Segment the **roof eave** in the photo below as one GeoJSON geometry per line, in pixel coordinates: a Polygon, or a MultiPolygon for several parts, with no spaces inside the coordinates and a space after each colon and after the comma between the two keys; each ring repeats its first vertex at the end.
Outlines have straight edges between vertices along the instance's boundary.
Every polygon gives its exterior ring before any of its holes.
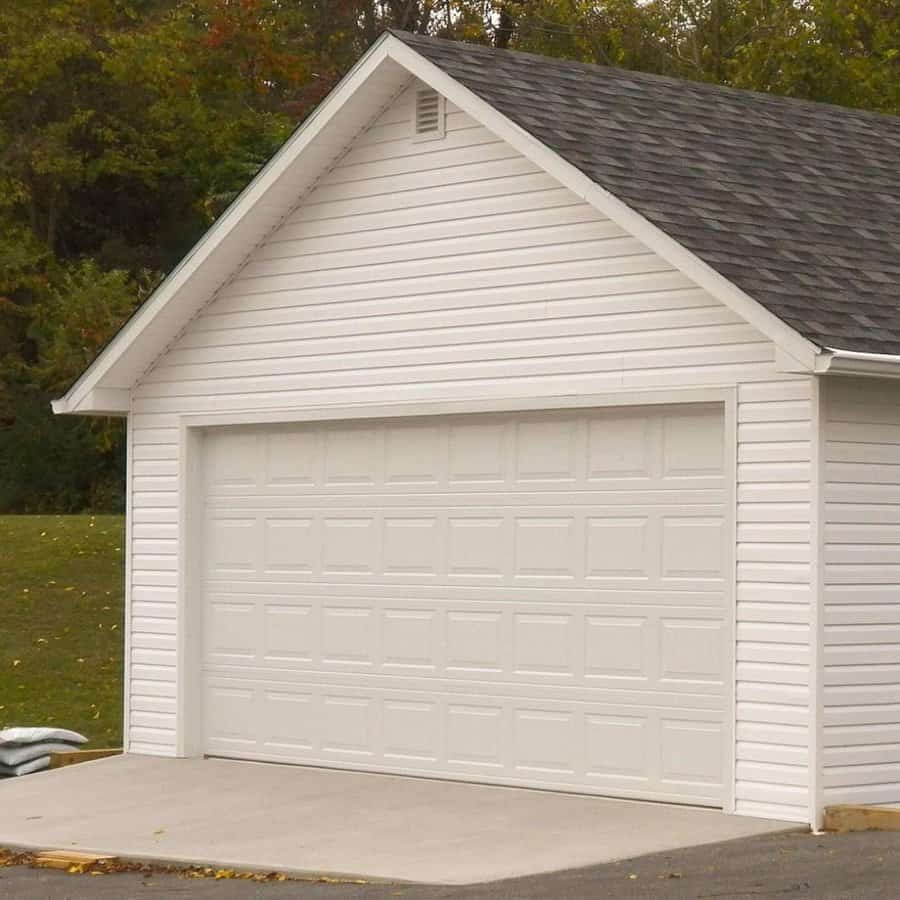
{"type": "Polygon", "coordinates": [[[130,413],[131,393],[129,389],[95,387],[83,396],[76,407],[71,405],[68,395],[51,402],[51,406],[54,413],[60,415],[80,414],[113,417],[125,417],[130,413]]]}
{"type": "Polygon", "coordinates": [[[816,374],[837,374],[889,378],[900,378],[900,355],[873,353],[832,348],[826,348],[817,358],[814,370],[816,374]]]}

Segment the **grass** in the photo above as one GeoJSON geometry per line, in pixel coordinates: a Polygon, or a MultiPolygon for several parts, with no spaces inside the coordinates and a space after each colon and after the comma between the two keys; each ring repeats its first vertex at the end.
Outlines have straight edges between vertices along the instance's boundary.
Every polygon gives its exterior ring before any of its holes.
{"type": "Polygon", "coordinates": [[[121,516],[0,516],[0,727],[51,725],[74,729],[89,737],[89,747],[121,746],[123,662],[124,521],[121,516]]]}

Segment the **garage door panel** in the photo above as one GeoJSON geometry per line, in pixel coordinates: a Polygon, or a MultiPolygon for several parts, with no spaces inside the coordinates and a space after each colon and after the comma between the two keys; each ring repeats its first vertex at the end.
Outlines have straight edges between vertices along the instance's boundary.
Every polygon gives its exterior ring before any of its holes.
{"type": "Polygon", "coordinates": [[[567,681],[590,687],[629,683],[636,688],[687,689],[696,692],[721,692],[727,674],[723,641],[726,625],[721,613],[712,609],[642,605],[558,605],[520,601],[512,610],[507,599],[433,602],[425,600],[399,602],[394,598],[333,598],[219,594],[209,596],[206,658],[211,665],[270,666],[273,672],[288,669],[381,672],[385,675],[467,679],[527,684],[567,681]]]}
{"type": "Polygon", "coordinates": [[[207,579],[348,582],[393,582],[502,583],[548,587],[554,584],[687,590],[721,588],[727,571],[728,531],[721,504],[679,505],[679,515],[672,515],[670,504],[622,508],[591,505],[579,509],[567,504],[510,508],[487,504],[458,507],[393,507],[379,511],[362,508],[283,508],[274,511],[208,508],[206,575],[207,579]]]}
{"type": "Polygon", "coordinates": [[[356,689],[331,683],[298,686],[255,684],[235,688],[228,678],[207,684],[207,703],[213,707],[221,698],[237,698],[240,703],[227,718],[217,712],[207,728],[210,752],[246,758],[296,761],[298,754],[311,764],[355,768],[543,786],[664,799],[682,798],[699,802],[715,802],[722,787],[723,734],[720,714],[714,710],[638,706],[620,702],[575,702],[549,698],[497,696],[490,699],[472,692],[422,694],[391,688],[356,689]]]}
{"type": "Polygon", "coordinates": [[[207,430],[204,444],[202,689],[204,745],[213,754],[423,774],[705,803],[721,798],[730,682],[729,541],[721,406],[709,405],[471,416],[207,430]]]}
{"type": "Polygon", "coordinates": [[[663,408],[596,410],[590,415],[558,412],[447,417],[428,421],[390,420],[378,424],[316,423],[304,425],[210,429],[208,496],[239,494],[378,493],[417,493],[430,488],[453,494],[515,489],[544,492],[575,489],[588,484],[592,490],[630,491],[722,489],[724,446],[720,409],[707,405],[681,408],[673,412],[663,408]]]}
{"type": "Polygon", "coordinates": [[[314,662],[319,654],[317,638],[319,613],[317,605],[313,602],[296,601],[292,598],[285,598],[283,602],[265,602],[256,604],[257,617],[263,621],[262,640],[255,655],[270,663],[287,666],[314,662]]]}

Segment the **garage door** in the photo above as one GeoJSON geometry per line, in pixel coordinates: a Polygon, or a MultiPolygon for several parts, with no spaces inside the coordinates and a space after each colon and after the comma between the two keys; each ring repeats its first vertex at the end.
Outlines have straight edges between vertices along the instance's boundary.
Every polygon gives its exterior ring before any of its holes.
{"type": "Polygon", "coordinates": [[[730,696],[729,549],[721,405],[712,404],[210,429],[204,435],[202,709],[204,751],[212,755],[354,768],[720,805],[730,732],[726,726],[730,696]]]}

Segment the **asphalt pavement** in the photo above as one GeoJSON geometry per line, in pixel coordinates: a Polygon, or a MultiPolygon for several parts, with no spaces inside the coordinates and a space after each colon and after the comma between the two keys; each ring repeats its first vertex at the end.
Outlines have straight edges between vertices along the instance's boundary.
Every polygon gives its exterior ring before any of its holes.
{"type": "Polygon", "coordinates": [[[461,887],[424,886],[409,884],[363,884],[292,881],[261,883],[233,880],[196,879],[156,872],[90,876],[18,866],[0,868],[0,899],[5,900],[180,900],[395,900],[634,900],[758,900],[762,898],[814,898],[818,900],[889,900],[900,896],[900,833],[862,833],[843,835],[814,835],[795,832],[747,838],[544,875],[461,887]]]}

